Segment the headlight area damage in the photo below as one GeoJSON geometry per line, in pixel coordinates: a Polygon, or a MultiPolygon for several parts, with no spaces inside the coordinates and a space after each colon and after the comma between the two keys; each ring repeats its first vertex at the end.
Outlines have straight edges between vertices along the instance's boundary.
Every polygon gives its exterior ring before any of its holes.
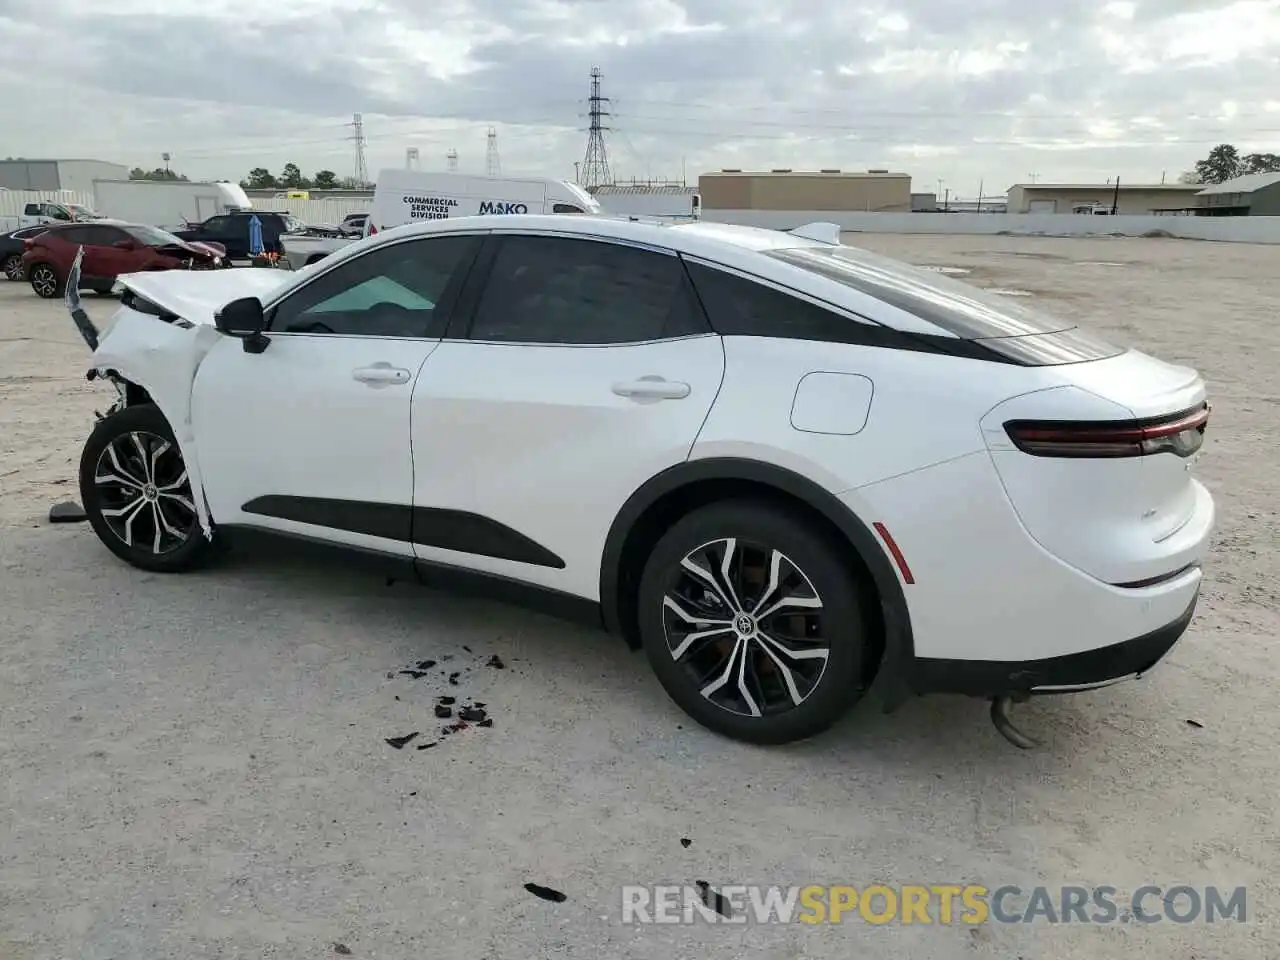
{"type": "MultiPolygon", "coordinates": [[[[86,379],[110,379],[120,395],[108,414],[138,403],[153,402],[171,425],[190,479],[195,510],[206,539],[213,535],[190,418],[191,391],[198,366],[221,335],[211,323],[193,323],[143,298],[134,287],[146,277],[159,278],[163,274],[131,274],[117,278],[125,289],[121,307],[106,330],[99,332],[82,306],[78,290],[83,248],[75,258],[66,283],[65,303],[79,332],[94,354],[86,379]]],[[[202,274],[210,278],[221,274],[202,274]]]]}

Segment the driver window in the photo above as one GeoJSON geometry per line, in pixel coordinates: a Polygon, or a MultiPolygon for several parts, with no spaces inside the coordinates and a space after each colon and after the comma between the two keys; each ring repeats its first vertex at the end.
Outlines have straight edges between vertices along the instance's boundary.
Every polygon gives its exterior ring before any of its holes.
{"type": "Polygon", "coordinates": [[[269,329],[278,332],[308,333],[405,338],[430,337],[436,308],[458,268],[469,264],[480,240],[475,236],[448,236],[413,240],[381,247],[343,263],[281,302],[273,311],[269,329]]]}

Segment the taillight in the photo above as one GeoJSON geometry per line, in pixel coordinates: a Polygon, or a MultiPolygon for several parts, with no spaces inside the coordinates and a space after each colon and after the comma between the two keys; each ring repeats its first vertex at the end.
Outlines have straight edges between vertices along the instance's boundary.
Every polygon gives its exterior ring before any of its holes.
{"type": "Polygon", "coordinates": [[[377,227],[371,224],[369,230],[369,236],[375,235],[378,232],[377,227]]]}
{"type": "Polygon", "coordinates": [[[24,238],[23,241],[24,249],[29,250],[34,248],[35,244],[34,239],[30,238],[24,238]]]}
{"type": "Polygon", "coordinates": [[[1168,453],[1183,457],[1191,456],[1202,446],[1210,409],[1206,403],[1194,409],[1160,417],[1133,421],[1047,421],[1015,420],[1004,423],[1006,432],[1017,448],[1027,454],[1044,457],[1093,458],[1129,457],[1168,453]]]}

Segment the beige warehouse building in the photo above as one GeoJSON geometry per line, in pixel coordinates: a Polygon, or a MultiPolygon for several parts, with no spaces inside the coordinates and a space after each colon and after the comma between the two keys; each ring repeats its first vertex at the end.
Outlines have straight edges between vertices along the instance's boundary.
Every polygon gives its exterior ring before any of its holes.
{"type": "Polygon", "coordinates": [[[856,172],[825,170],[809,172],[778,169],[767,172],[728,170],[700,175],[698,184],[704,210],[836,211],[882,212],[911,212],[911,175],[883,170],[856,172]]]}
{"type": "Polygon", "coordinates": [[[1009,188],[1007,198],[1007,212],[1012,213],[1089,213],[1096,209],[1104,209],[1109,213],[1114,201],[1119,215],[1150,215],[1158,211],[1190,205],[1191,199],[1204,185],[1175,183],[1171,184],[1120,184],[1118,192],[1114,184],[1037,184],[1015,184],[1009,188]]]}

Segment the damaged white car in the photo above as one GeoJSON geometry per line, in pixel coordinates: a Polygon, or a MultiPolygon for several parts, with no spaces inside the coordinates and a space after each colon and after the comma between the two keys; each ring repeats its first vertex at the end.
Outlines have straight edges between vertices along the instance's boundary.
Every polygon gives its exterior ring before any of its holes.
{"type": "Polygon", "coordinates": [[[1126,349],[1008,298],[840,244],[836,225],[812,224],[788,233],[709,223],[650,223],[600,217],[498,215],[426,221],[381,232],[298,272],[250,269],[123,275],[123,303],[101,339],[71,292],[69,306],[93,352],[91,376],[113,379],[122,397],[87,439],[79,475],[84,508],[99,538],[120,557],[146,570],[179,571],[204,559],[217,542],[252,531],[388,563],[432,584],[474,587],[604,625],[645,650],[662,685],[688,714],[719,733],[754,742],[785,743],[823,730],[876,683],[890,707],[915,693],[956,692],[991,698],[997,726],[1014,741],[1007,704],[1030,694],[1069,692],[1142,675],[1164,659],[1192,621],[1214,516],[1213,499],[1192,474],[1209,418],[1205,383],[1195,371],[1126,349]]]}

